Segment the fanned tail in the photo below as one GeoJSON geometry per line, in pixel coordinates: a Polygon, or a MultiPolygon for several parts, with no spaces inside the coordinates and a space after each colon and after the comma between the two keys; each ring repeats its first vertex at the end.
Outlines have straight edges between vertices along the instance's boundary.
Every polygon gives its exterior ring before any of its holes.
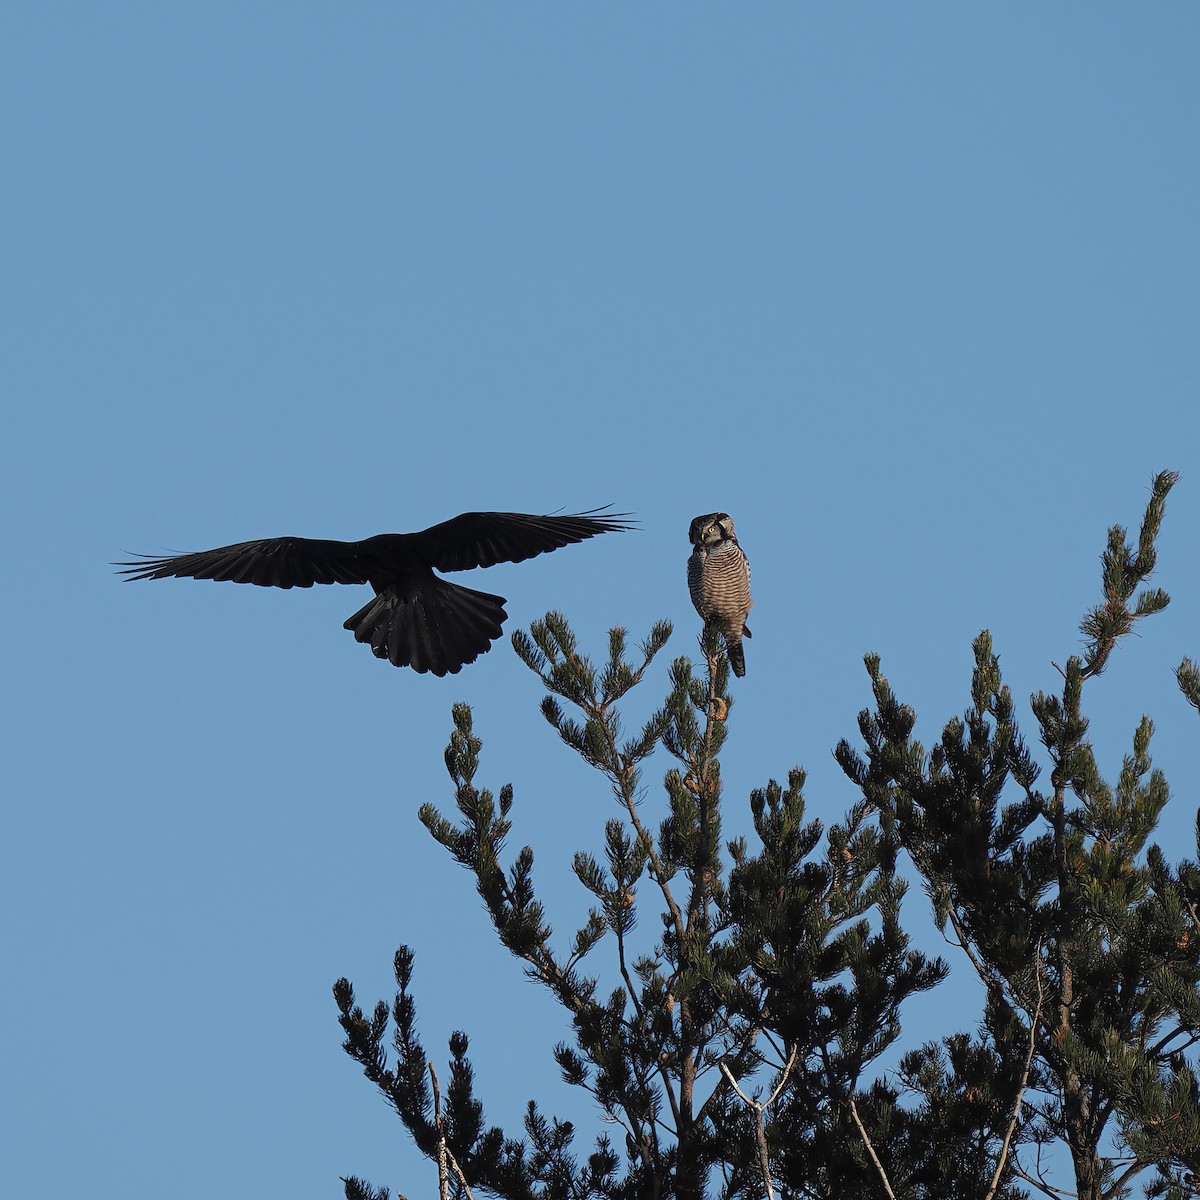
{"type": "Polygon", "coordinates": [[[343,624],[345,628],[353,632],[357,641],[369,645],[377,658],[385,658],[397,667],[410,666],[419,673],[454,674],[487,651],[501,633],[506,614],[503,597],[477,591],[433,577],[413,595],[401,596],[394,586],[386,587],[343,624]]]}

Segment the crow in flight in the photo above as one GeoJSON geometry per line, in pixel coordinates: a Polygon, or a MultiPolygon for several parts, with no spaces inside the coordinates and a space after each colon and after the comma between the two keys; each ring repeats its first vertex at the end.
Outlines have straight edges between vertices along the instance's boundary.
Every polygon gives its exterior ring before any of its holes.
{"type": "Polygon", "coordinates": [[[496,512],[468,512],[417,533],[380,535],[355,542],[285,537],[246,542],[195,553],[166,557],[138,555],[137,560],[115,563],[129,579],[194,578],[288,588],[335,583],[372,585],[376,596],[343,624],[378,657],[422,673],[453,674],[488,650],[503,629],[505,598],[446,582],[435,574],[521,561],[606,532],[628,530],[634,523],[623,514],[599,515],[602,509],[562,516],[496,512]]]}

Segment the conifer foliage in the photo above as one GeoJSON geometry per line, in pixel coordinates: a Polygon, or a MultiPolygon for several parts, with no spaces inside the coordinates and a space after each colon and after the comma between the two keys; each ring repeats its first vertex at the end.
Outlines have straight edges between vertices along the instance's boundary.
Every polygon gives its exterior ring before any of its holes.
{"type": "MultiPolygon", "coordinates": [[[[463,1033],[451,1036],[445,1093],[418,1032],[412,950],[395,954],[396,997],[365,1013],[346,979],[334,985],[345,1046],[437,1169],[441,1197],[487,1194],[514,1200],[656,1200],[777,1196],[1010,1200],[1033,1193],[1098,1200],[1124,1196],[1134,1181],[1172,1200],[1198,1194],[1200,1119],[1196,1049],[1200,1032],[1200,867],[1192,860],[1173,867],[1149,840],[1169,792],[1148,754],[1153,723],[1143,718],[1117,780],[1100,777],[1081,697],[1137,622],[1167,605],[1166,593],[1147,586],[1171,474],[1157,476],[1136,546],[1115,526],[1103,557],[1102,601],[1082,622],[1087,646],[1061,669],[1061,689],[1031,700],[1049,779],[1025,741],[987,631],[976,639],[970,706],[928,751],[912,737],[917,715],[894,697],[876,656],[866,657],[875,706],[860,716],[861,750],[843,741],[835,755],[861,796],[829,829],[806,816],[803,769],[750,794],[750,836],[724,839],[720,763],[732,716],[728,661],[714,631],[701,636],[702,666],[676,658],[665,703],[628,736],[621,720],[628,693],[646,681],[672,630],[660,623],[631,651],[625,631],[613,629],[602,665],[583,655],[565,618],[553,612],[512,638],[517,653],[545,688],[540,710],[563,744],[599,774],[615,807],[571,865],[591,904],[585,923],[567,938],[557,936],[535,889],[533,848],[507,849],[515,790],[480,784],[482,746],[467,705],[456,705],[446,759],[458,811],[450,818],[428,803],[419,814],[433,838],[471,873],[499,940],[563,1008],[565,1039],[551,1050],[563,1077],[608,1130],[583,1145],[574,1125],[530,1099],[520,1132],[488,1124],[463,1033]],[[949,964],[914,950],[901,922],[905,860],[933,900],[936,918],[985,986],[983,1012],[955,1014],[964,1030],[900,1054],[902,1005],[945,979],[949,964]],[[671,756],[656,820],[642,776],[658,749],[671,756]],[[1075,1179],[1053,1183],[1042,1164],[1052,1142],[1068,1148],[1075,1179]]],[[[1184,697],[1200,710],[1200,668],[1185,658],[1176,673],[1184,697]]],[[[389,1192],[352,1177],[344,1182],[349,1200],[385,1200],[389,1192]]]]}
{"type": "MultiPolygon", "coordinates": [[[[1167,593],[1144,585],[1156,565],[1155,545],[1174,473],[1158,474],[1135,546],[1122,526],[1112,526],[1102,559],[1101,602],[1082,619],[1083,653],[1067,658],[1056,693],[1035,693],[1030,706],[1050,768],[1046,781],[1024,738],[988,632],[975,639],[970,708],[947,722],[940,741],[928,751],[912,737],[917,714],[896,699],[873,654],[866,657],[876,708],[859,716],[865,755],[839,744],[837,760],[909,855],[934,901],[936,916],[984,983],[988,998],[982,1045],[1000,1063],[1013,1063],[1022,1040],[1029,1045],[1024,1097],[1009,1145],[1012,1174],[1046,1195],[1095,1200],[1128,1194],[1126,1185],[1152,1167],[1157,1173],[1149,1194],[1180,1198],[1195,1194],[1200,1165],[1200,1109],[1195,1048],[1200,1038],[1200,950],[1195,861],[1173,868],[1149,838],[1168,799],[1167,781],[1150,759],[1151,719],[1141,718],[1117,780],[1103,779],[1083,711],[1083,688],[1102,674],[1116,646],[1144,618],[1167,607],[1167,593]],[[1067,1146],[1075,1177],[1069,1183],[1051,1184],[1040,1167],[1042,1148],[1059,1141],[1067,1146]]],[[[1184,695],[1199,708],[1196,666],[1185,658],[1176,674],[1184,695]]]]}

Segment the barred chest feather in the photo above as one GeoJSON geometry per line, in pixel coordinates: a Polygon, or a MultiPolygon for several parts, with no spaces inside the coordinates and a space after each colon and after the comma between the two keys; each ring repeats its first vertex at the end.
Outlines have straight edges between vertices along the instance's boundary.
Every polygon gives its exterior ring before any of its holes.
{"type": "Polygon", "coordinates": [[[748,560],[735,540],[730,539],[709,547],[697,545],[688,561],[688,584],[692,600],[702,617],[741,625],[750,610],[750,570],[748,560]]]}

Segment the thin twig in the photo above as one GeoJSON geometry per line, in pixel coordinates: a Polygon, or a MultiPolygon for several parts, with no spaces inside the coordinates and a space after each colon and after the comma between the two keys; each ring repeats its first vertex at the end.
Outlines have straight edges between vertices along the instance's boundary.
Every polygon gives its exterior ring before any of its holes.
{"type": "MultiPolygon", "coordinates": [[[[885,1170],[876,1153],[858,1112],[854,1097],[854,1087],[858,1072],[847,1088],[846,1095],[851,1114],[870,1157],[875,1166],[890,1200],[896,1200],[895,1194],[891,1186],[885,1170]]],[[[833,1074],[827,1046],[818,1046],[828,1084],[833,1087],[833,1074]]]]}
{"type": "Polygon", "coordinates": [[[453,1153],[447,1145],[446,1151],[449,1161],[460,1181],[468,1200],[474,1200],[472,1193],[464,1173],[453,1153]]]}
{"type": "Polygon", "coordinates": [[[781,1058],[784,1056],[781,1048],[777,1043],[775,1039],[769,1031],[763,1030],[762,1033],[766,1040],[780,1057],[781,1058]]]}
{"type": "Polygon", "coordinates": [[[1065,1197],[1078,1199],[1078,1193],[1057,1188],[1045,1181],[1044,1177],[1031,1175],[1019,1166],[1014,1159],[1013,1172],[1020,1178],[1036,1187],[1053,1200],[1061,1200],[1065,1197]]]}
{"type": "Polygon", "coordinates": [[[1010,1144],[1018,1123],[1024,1094],[1026,1090],[1036,1047],[1037,1031],[1044,998],[1044,989],[1042,981],[1043,967],[1041,956],[1041,946],[1039,942],[1036,953],[1036,974],[1038,993],[1037,1003],[1030,1026],[1029,1048],[1021,1082],[1016,1098],[1012,1116],[1001,1150],[996,1170],[985,1200],[993,1200],[1000,1182],[1008,1155],[1010,1144]]]}
{"type": "Polygon", "coordinates": [[[798,1045],[793,1045],[779,1082],[777,1086],[767,1101],[764,1102],[764,1107],[768,1107],[774,1103],[781,1093],[786,1083],[788,1077],[795,1062],[798,1050],[798,1045]]]}
{"type": "Polygon", "coordinates": [[[886,1172],[875,1151],[859,1115],[852,1093],[849,1097],[849,1106],[851,1113],[868,1153],[878,1172],[888,1197],[892,1200],[896,1200],[895,1194],[891,1186],[886,1172]]]}
{"type": "MultiPolygon", "coordinates": [[[[638,1018],[642,1018],[643,1012],[637,991],[627,965],[623,930],[618,926],[615,931],[617,940],[620,970],[638,1018]]],[[[663,1089],[667,1097],[676,1126],[673,1132],[677,1132],[681,1124],[678,1103],[674,1093],[670,1076],[660,1057],[656,1068],[662,1082],[663,1089]]],[[[628,1028],[634,1028],[630,1022],[624,1022],[628,1028]]]]}
{"type": "Polygon", "coordinates": [[[1138,1174],[1154,1164],[1153,1162],[1135,1158],[1130,1164],[1113,1182],[1111,1195],[1121,1195],[1125,1184],[1138,1174]]]}
{"type": "Polygon", "coordinates": [[[723,1058],[719,1063],[719,1067],[741,1100],[755,1113],[756,1123],[756,1139],[761,1169],[768,1200],[775,1200],[771,1177],[768,1147],[765,1134],[764,1111],[774,1103],[782,1091],[795,1061],[798,1047],[794,1044],[778,1084],[770,1096],[766,1101],[759,1101],[751,1098],[741,1089],[723,1058]]]}
{"type": "MultiPolygon", "coordinates": [[[[735,1047],[726,1052],[725,1058],[717,1061],[716,1065],[721,1069],[724,1065],[724,1060],[732,1054],[740,1055],[752,1047],[759,1035],[763,1033],[760,1027],[754,1026],[747,1029],[740,1039],[740,1048],[735,1047]]],[[[701,1122],[706,1119],[711,1109],[719,1103],[721,1098],[721,1088],[717,1085],[710,1093],[701,1106],[696,1116],[697,1123],[701,1122]]],[[[767,1061],[759,1055],[760,1063],[767,1061]]],[[[723,1073],[729,1075],[726,1068],[723,1073]]]]}
{"type": "Polygon", "coordinates": [[[435,1124],[438,1136],[439,1197],[443,1200],[449,1200],[449,1173],[447,1165],[453,1168],[469,1200],[473,1200],[473,1195],[464,1173],[448,1144],[445,1136],[438,1080],[432,1060],[428,1060],[427,1064],[433,1087],[434,1097],[435,1124]]]}
{"type": "Polygon", "coordinates": [[[588,716],[600,718],[600,724],[603,731],[611,769],[602,769],[609,779],[617,785],[620,801],[624,806],[637,835],[639,845],[645,852],[651,868],[652,877],[658,886],[671,915],[677,936],[683,938],[685,931],[683,915],[667,881],[668,873],[657,851],[653,839],[641,821],[637,809],[637,799],[631,787],[627,773],[620,770],[621,756],[609,723],[596,708],[579,705],[588,716]]]}
{"type": "Polygon", "coordinates": [[[985,986],[994,985],[998,982],[996,974],[977,956],[968,938],[959,921],[952,904],[947,911],[948,919],[953,928],[958,941],[954,942],[947,938],[948,944],[954,945],[963,950],[985,986]]]}
{"type": "Polygon", "coordinates": [[[1170,1053],[1180,1053],[1185,1051],[1198,1041],[1200,1041],[1200,1033],[1186,1026],[1181,1026],[1170,1032],[1150,1049],[1152,1054],[1159,1055],[1171,1041],[1180,1036],[1188,1034],[1188,1041],[1181,1045],[1174,1048],[1170,1053]]]}
{"type": "Polygon", "coordinates": [[[440,1200],[449,1200],[449,1175],[447,1163],[448,1151],[445,1135],[441,1107],[440,1090],[436,1073],[432,1060],[427,1060],[428,1071],[431,1078],[434,1096],[434,1117],[438,1140],[438,1156],[439,1194],[440,1200]]]}
{"type": "Polygon", "coordinates": [[[695,779],[698,805],[698,821],[703,857],[700,868],[695,875],[687,907],[687,926],[689,930],[701,915],[707,916],[714,865],[710,857],[713,842],[709,835],[712,827],[712,804],[714,788],[712,774],[714,723],[718,700],[716,688],[718,661],[717,657],[706,657],[709,677],[705,713],[705,728],[700,760],[689,759],[689,768],[695,779]]]}

